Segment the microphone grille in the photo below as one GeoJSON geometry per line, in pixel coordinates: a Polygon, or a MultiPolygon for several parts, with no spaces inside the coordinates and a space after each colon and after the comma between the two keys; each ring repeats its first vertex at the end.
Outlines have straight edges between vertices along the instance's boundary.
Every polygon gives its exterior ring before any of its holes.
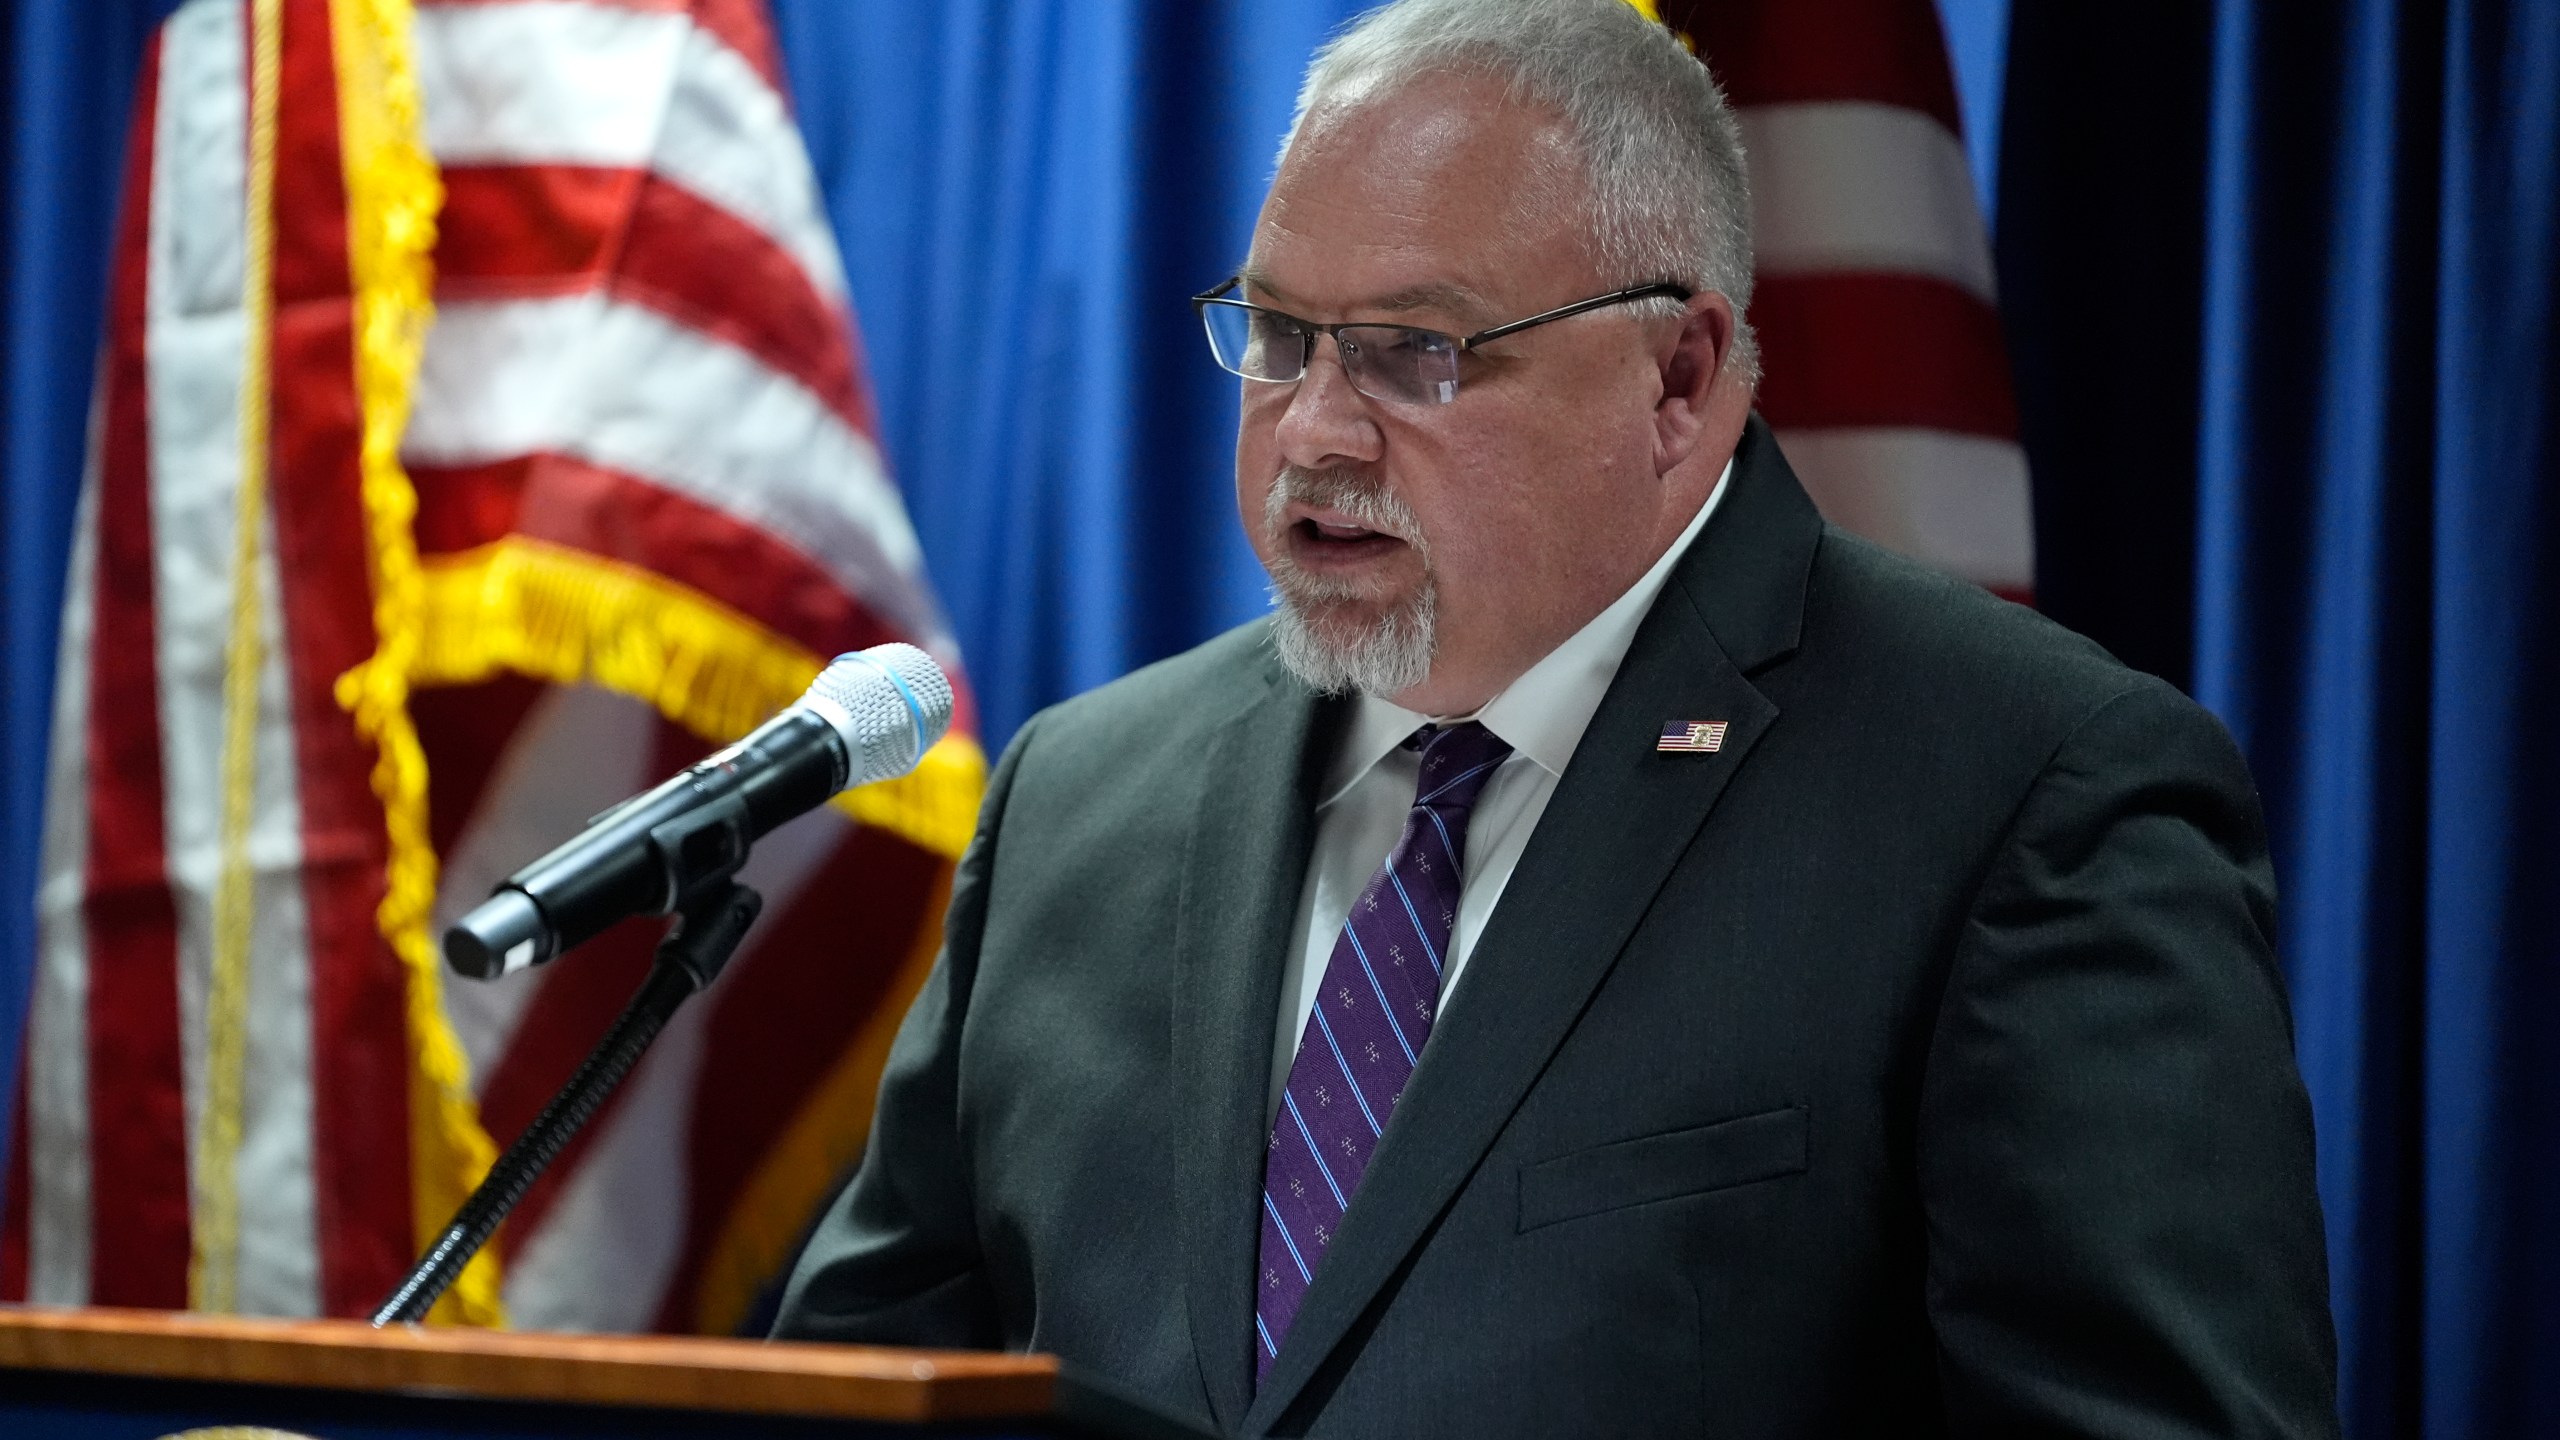
{"type": "Polygon", "coordinates": [[[849,749],[849,787],[906,774],[947,730],[954,710],[954,693],[943,671],[927,653],[910,644],[892,643],[838,656],[809,687],[807,699],[838,710],[844,719],[836,724],[849,749]]]}

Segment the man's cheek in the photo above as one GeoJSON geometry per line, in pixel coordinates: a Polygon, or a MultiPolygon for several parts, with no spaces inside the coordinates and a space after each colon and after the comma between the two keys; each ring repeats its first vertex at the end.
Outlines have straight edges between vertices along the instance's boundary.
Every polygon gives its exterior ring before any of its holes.
{"type": "Polygon", "coordinates": [[[1276,477],[1277,466],[1266,462],[1267,456],[1248,443],[1239,443],[1235,483],[1235,497],[1239,522],[1257,554],[1266,550],[1266,510],[1276,477]]]}

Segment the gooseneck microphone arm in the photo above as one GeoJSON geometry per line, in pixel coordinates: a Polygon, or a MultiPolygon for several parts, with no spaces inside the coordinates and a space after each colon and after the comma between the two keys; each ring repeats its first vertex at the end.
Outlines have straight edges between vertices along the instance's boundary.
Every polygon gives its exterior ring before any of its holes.
{"type": "Polygon", "coordinates": [[[559,1093],[507,1149],[413,1269],[370,1319],[375,1327],[422,1321],[541,1173],[623,1079],[682,1003],[714,981],[762,908],[761,895],[733,881],[725,881],[682,910],[677,921],[658,947],[648,977],[606,1034],[559,1093]]]}

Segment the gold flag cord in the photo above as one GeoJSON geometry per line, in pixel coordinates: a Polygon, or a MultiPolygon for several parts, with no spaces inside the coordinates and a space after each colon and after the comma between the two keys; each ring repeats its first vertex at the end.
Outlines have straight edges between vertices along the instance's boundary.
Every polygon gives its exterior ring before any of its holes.
{"type": "MultiPolygon", "coordinates": [[[[418,499],[398,455],[432,309],[432,254],[443,187],[425,143],[411,40],[411,0],[329,0],[348,214],[348,255],[355,306],[355,377],[362,421],[361,476],[377,647],[373,656],[337,679],[335,697],[376,751],[370,784],[384,811],[387,836],[386,889],[377,912],[378,928],[404,970],[410,1065],[411,1164],[413,1221],[421,1245],[430,1242],[491,1166],[495,1153],[470,1093],[467,1061],[443,1011],[439,962],[429,934],[439,868],[429,832],[426,761],[407,705],[426,617],[413,523],[418,499]]],[[[430,1315],[434,1322],[503,1325],[497,1259],[483,1250],[430,1315]]]]}
{"type": "Polygon", "coordinates": [[[231,612],[224,671],[219,868],[213,899],[213,943],[205,1006],[205,1075],[192,1159],[190,1305],[199,1311],[227,1312],[236,1309],[239,1219],[237,1160],[242,1134],[249,961],[255,906],[255,874],[248,850],[256,793],[256,746],[265,655],[260,574],[269,462],[274,195],[282,34],[282,0],[252,0],[249,113],[242,298],[243,348],[239,404],[240,465],[231,584],[231,612]]]}

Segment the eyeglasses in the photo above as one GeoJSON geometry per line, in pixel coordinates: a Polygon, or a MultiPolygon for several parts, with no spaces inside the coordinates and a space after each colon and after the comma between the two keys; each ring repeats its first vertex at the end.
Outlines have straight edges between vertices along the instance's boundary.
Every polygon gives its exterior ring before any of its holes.
{"type": "Polygon", "coordinates": [[[1374,323],[1319,324],[1229,297],[1241,282],[1235,277],[1191,299],[1206,328],[1213,354],[1222,368],[1249,380],[1288,384],[1303,378],[1319,334],[1333,336],[1345,374],[1355,390],[1374,399],[1405,404],[1447,404],[1456,397],[1461,353],[1530,328],[1600,308],[1660,296],[1686,302],[1694,292],[1674,283],[1652,283],[1619,290],[1461,337],[1419,327],[1374,323]]]}

